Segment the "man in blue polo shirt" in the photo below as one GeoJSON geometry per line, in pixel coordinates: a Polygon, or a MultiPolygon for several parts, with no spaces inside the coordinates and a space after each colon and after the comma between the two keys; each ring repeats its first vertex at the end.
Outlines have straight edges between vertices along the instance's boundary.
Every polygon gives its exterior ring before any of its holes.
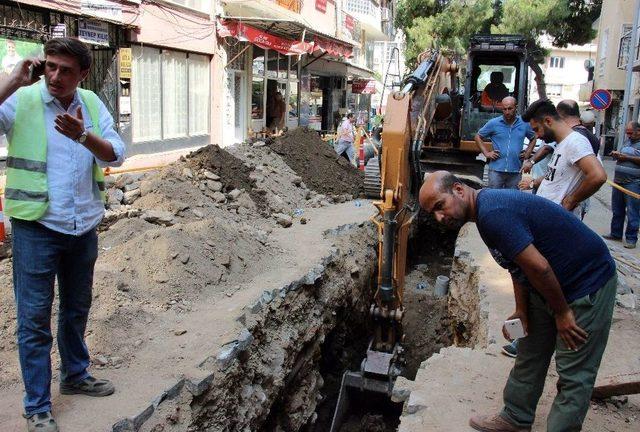
{"type": "Polygon", "coordinates": [[[475,430],[497,432],[525,432],[531,430],[538,401],[542,393],[551,358],[554,354],[558,376],[558,391],[547,419],[547,432],[580,431],[586,415],[595,379],[608,339],[616,293],[616,271],[614,262],[603,240],[564,208],[544,198],[511,190],[473,190],[447,171],[438,171],[428,176],[420,191],[419,200],[422,208],[434,215],[437,221],[452,229],[458,229],[467,222],[474,221],[483,240],[498,263],[510,271],[515,295],[515,312],[508,319],[521,319],[526,336],[519,339],[518,354],[503,393],[504,407],[499,414],[472,417],[470,424],[475,430]]]}
{"type": "Polygon", "coordinates": [[[516,113],[517,103],[515,98],[508,96],[502,100],[503,116],[497,117],[490,120],[479,130],[475,137],[476,143],[489,162],[489,170],[488,187],[499,189],[517,189],[521,178],[522,163],[520,156],[523,146],[525,137],[530,140],[535,139],[535,133],[528,123],[524,122],[516,113]],[[490,152],[483,142],[487,139],[491,140],[494,149],[490,152]]]}

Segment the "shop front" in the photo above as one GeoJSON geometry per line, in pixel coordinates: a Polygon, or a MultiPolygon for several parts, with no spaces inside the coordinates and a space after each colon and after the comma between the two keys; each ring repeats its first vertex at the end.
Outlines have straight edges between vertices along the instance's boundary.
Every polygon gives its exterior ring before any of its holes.
{"type": "MultiPolygon", "coordinates": [[[[336,79],[318,75],[311,75],[306,66],[327,54],[350,56],[351,47],[337,40],[315,34],[309,29],[295,22],[267,20],[240,20],[225,18],[218,21],[218,35],[226,53],[225,65],[226,79],[224,117],[225,135],[224,144],[229,145],[252,136],[263,137],[302,125],[319,130],[329,130],[333,122],[326,114],[332,112],[332,99],[327,90],[338,85],[336,79]],[[291,39],[291,35],[299,35],[299,39],[291,39]]],[[[340,91],[344,91],[344,85],[339,83],[340,91]]]]}

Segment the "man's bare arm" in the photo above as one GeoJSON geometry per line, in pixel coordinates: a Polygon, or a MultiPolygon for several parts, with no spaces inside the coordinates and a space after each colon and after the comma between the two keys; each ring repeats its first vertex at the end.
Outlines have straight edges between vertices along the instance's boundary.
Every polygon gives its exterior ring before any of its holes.
{"type": "Polygon", "coordinates": [[[565,343],[569,349],[576,350],[578,346],[586,341],[588,334],[577,325],[572,311],[568,305],[565,298],[560,285],[548,261],[540,253],[532,243],[514,258],[515,262],[523,271],[532,285],[543,297],[554,313],[556,324],[558,334],[565,343]]]}
{"type": "Polygon", "coordinates": [[[482,138],[479,134],[476,134],[474,138],[475,141],[481,151],[486,158],[491,160],[495,160],[499,158],[499,152],[495,151],[488,151],[487,147],[486,147],[482,138]]]}
{"type": "Polygon", "coordinates": [[[0,104],[4,103],[7,99],[21,87],[30,85],[38,81],[40,78],[34,79],[31,78],[31,66],[35,67],[41,64],[41,60],[34,58],[28,58],[19,62],[9,76],[0,81],[0,104]]]}
{"type": "Polygon", "coordinates": [[[588,198],[600,189],[607,179],[606,173],[602,165],[594,155],[589,155],[580,159],[576,164],[585,176],[577,189],[562,199],[562,206],[571,212],[581,202],[588,198]]]}

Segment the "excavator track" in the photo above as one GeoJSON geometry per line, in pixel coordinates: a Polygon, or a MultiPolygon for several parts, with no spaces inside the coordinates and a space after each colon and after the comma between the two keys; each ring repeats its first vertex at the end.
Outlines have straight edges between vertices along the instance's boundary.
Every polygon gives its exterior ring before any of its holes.
{"type": "Polygon", "coordinates": [[[364,184],[365,194],[367,198],[380,199],[381,185],[381,178],[379,160],[377,156],[369,159],[365,167],[365,175],[364,184]]]}

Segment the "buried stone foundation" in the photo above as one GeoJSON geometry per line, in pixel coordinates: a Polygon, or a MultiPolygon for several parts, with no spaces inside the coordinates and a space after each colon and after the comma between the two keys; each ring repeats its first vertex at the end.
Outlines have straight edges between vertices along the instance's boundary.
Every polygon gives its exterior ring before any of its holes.
{"type": "MultiPolygon", "coordinates": [[[[369,223],[342,228],[326,234],[335,238],[335,246],[330,255],[303,277],[282,288],[267,292],[247,308],[239,320],[244,326],[237,339],[222,347],[220,351],[203,361],[196,376],[186,377],[162,395],[146,410],[135,418],[126,419],[115,426],[113,430],[168,431],[293,431],[312,432],[329,431],[343,372],[359,369],[373,330],[368,314],[375,290],[377,233],[369,223]]],[[[420,364],[434,353],[454,342],[465,344],[478,342],[482,337],[471,327],[479,323],[477,304],[467,291],[477,291],[472,285],[478,281],[464,255],[453,255],[455,237],[421,221],[412,236],[405,291],[404,345],[408,354],[404,377],[412,380],[420,364]],[[436,275],[448,275],[451,269],[451,290],[449,299],[436,297],[433,287],[436,275]]],[[[356,401],[340,432],[367,431],[386,432],[396,430],[407,395],[399,395],[394,402],[384,396],[377,405],[372,398],[360,404],[356,401]]]]}

